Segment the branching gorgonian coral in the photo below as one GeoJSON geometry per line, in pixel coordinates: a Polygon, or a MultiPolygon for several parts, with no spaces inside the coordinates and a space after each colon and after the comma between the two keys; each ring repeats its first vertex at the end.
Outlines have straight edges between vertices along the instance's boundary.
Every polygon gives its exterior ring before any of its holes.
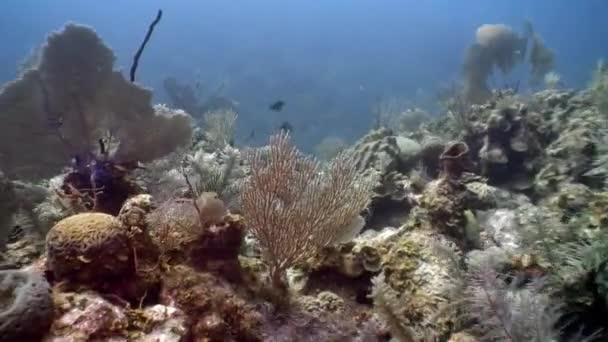
{"type": "Polygon", "coordinates": [[[345,154],[336,157],[327,169],[322,169],[316,160],[302,155],[291,145],[288,133],[282,132],[270,138],[269,149],[258,149],[252,152],[248,159],[251,167],[251,175],[244,185],[241,195],[241,205],[248,227],[263,247],[266,261],[269,265],[273,286],[278,289],[285,289],[284,276],[287,269],[314,255],[322,248],[334,242],[370,202],[372,192],[373,182],[359,174],[352,160],[345,154]]]}
{"type": "Polygon", "coordinates": [[[226,145],[232,145],[234,141],[236,122],[238,115],[232,108],[222,108],[204,114],[204,135],[210,151],[214,151],[219,149],[223,149],[226,145]]]}
{"type": "Polygon", "coordinates": [[[490,98],[491,92],[487,83],[488,78],[492,75],[495,69],[499,69],[503,74],[507,74],[527,57],[531,67],[531,81],[537,83],[543,80],[544,75],[552,70],[554,66],[554,53],[548,49],[539,35],[535,33],[530,22],[526,22],[524,35],[519,35],[508,26],[503,24],[483,24],[476,30],[476,42],[467,49],[463,70],[467,100],[476,103],[481,103],[490,98]],[[531,41],[530,54],[526,57],[527,45],[531,41]]]}
{"type": "Polygon", "coordinates": [[[512,342],[543,341],[558,341],[559,331],[555,328],[561,315],[560,306],[552,301],[547,292],[546,285],[543,279],[535,279],[527,285],[521,285],[519,279],[511,279],[500,274],[486,264],[470,270],[466,281],[467,285],[464,292],[465,304],[465,315],[476,323],[475,327],[482,341],[508,341],[512,342]]]}

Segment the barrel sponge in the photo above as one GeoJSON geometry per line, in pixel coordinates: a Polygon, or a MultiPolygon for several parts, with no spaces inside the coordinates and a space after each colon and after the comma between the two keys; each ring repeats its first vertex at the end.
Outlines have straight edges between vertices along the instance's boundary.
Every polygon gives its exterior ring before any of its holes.
{"type": "Polygon", "coordinates": [[[114,277],[123,275],[129,270],[130,252],[126,230],[119,220],[113,216],[101,213],[82,213],[60,220],[47,234],[46,241],[48,264],[49,269],[55,277],[62,279],[68,279],[86,283],[108,277],[114,277]]]}
{"type": "Polygon", "coordinates": [[[0,271],[0,342],[11,341],[39,341],[48,330],[53,320],[53,303],[50,286],[43,276],[39,273],[31,271],[11,270],[0,271]]]}

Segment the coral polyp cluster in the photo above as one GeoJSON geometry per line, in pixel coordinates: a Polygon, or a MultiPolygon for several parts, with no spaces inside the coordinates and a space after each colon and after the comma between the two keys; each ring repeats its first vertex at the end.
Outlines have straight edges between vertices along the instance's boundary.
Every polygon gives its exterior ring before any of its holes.
{"type": "Polygon", "coordinates": [[[122,277],[129,271],[131,255],[126,231],[119,220],[112,215],[101,213],[84,213],[71,216],[57,223],[49,232],[46,237],[47,255],[47,264],[55,279],[74,279],[81,283],[102,279],[107,279],[122,277]]]}

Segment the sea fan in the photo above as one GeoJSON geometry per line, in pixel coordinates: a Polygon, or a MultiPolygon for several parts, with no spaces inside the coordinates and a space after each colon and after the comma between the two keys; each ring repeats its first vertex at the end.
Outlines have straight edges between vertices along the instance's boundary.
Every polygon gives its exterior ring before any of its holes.
{"type": "Polygon", "coordinates": [[[545,278],[536,278],[524,286],[519,279],[514,279],[500,274],[490,266],[479,265],[479,267],[472,267],[467,276],[467,285],[464,291],[466,310],[465,316],[476,324],[475,328],[483,341],[511,341],[515,342],[532,341],[556,341],[560,333],[556,326],[561,314],[561,304],[553,302],[549,295],[545,278]]]}

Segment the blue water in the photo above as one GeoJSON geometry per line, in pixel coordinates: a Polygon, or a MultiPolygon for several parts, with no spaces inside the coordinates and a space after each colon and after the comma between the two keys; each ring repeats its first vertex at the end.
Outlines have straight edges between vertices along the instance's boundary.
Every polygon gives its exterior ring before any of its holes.
{"type": "MultiPolygon", "coordinates": [[[[48,32],[59,28],[68,20],[93,26],[116,53],[119,67],[128,71],[132,57],[157,9],[163,8],[164,16],[144,53],[138,73],[138,82],[154,89],[156,101],[168,101],[161,86],[163,78],[172,76],[184,82],[200,81],[209,92],[223,84],[223,94],[239,102],[239,131],[242,135],[256,127],[260,141],[283,120],[289,120],[294,127],[295,140],[307,150],[327,134],[342,136],[351,140],[367,131],[372,120],[370,108],[379,97],[394,96],[409,98],[416,104],[431,108],[433,95],[438,87],[458,78],[465,49],[473,40],[475,29],[483,23],[506,23],[519,31],[524,19],[530,19],[548,46],[556,51],[557,69],[568,86],[580,87],[586,84],[598,59],[608,56],[608,0],[502,0],[417,0],[176,0],[170,1],[150,0],[100,1],[70,0],[3,0],[0,13],[0,40],[3,44],[0,56],[0,83],[15,78],[17,64],[32,49],[41,43],[48,32]],[[282,98],[287,104],[283,113],[268,112],[268,104],[282,98]]],[[[506,81],[525,79],[525,70],[516,70],[506,81]]]]}

